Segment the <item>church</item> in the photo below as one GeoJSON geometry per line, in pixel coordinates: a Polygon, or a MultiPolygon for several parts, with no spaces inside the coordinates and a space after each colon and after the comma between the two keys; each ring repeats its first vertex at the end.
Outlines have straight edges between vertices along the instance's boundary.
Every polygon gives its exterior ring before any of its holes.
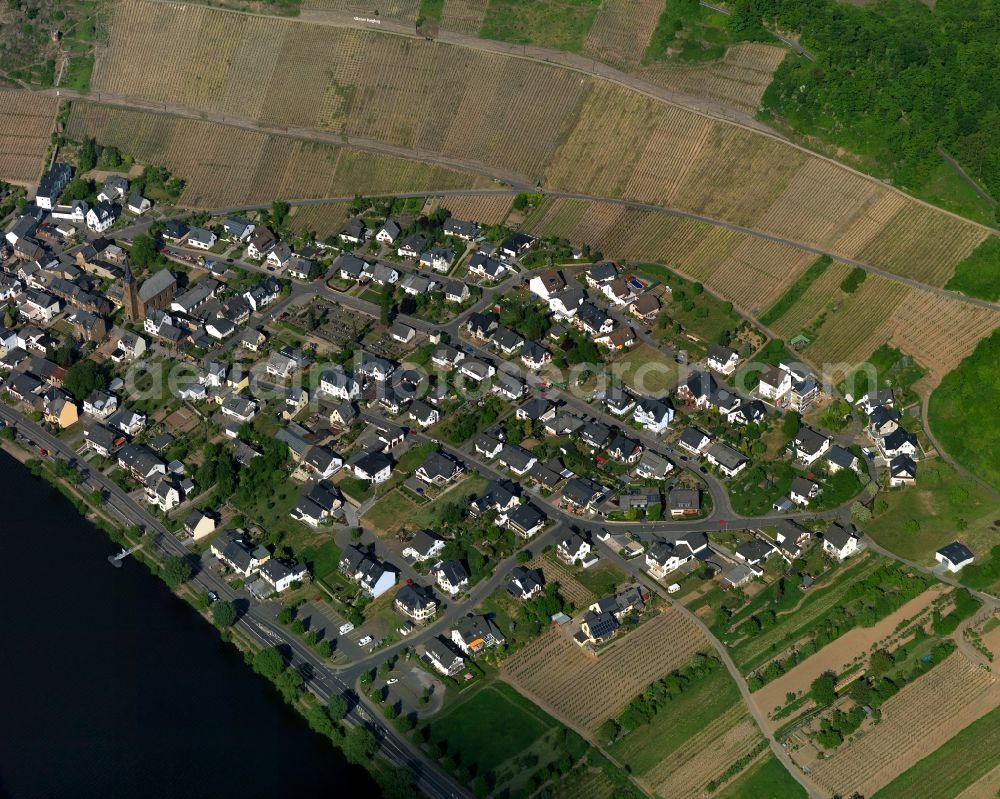
{"type": "Polygon", "coordinates": [[[165,267],[138,285],[130,268],[126,263],[123,280],[124,286],[122,301],[127,320],[134,322],[142,322],[151,311],[161,310],[169,306],[176,292],[177,284],[175,276],[165,267]]]}

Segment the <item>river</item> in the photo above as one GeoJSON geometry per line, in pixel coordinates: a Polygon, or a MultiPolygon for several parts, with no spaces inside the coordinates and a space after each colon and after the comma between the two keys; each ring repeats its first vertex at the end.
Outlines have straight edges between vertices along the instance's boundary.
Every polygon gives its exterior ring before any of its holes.
{"type": "Polygon", "coordinates": [[[106,559],[117,550],[104,533],[88,523],[53,487],[35,477],[5,453],[0,452],[0,539],[4,566],[0,593],[0,799],[71,797],[172,797],[277,797],[326,794],[377,797],[379,792],[366,772],[347,763],[336,749],[310,731],[303,719],[286,706],[272,688],[245,665],[241,655],[141,565],[129,560],[115,570],[106,559]]]}

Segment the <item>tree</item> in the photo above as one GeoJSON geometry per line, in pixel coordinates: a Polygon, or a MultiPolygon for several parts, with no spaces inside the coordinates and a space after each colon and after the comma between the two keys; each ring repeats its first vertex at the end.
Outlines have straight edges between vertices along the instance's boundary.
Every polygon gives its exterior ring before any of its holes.
{"type": "Polygon", "coordinates": [[[72,395],[78,401],[82,401],[94,391],[105,386],[106,377],[101,367],[93,361],[87,360],[81,360],[69,368],[63,382],[63,388],[72,395]]]}
{"type": "Polygon", "coordinates": [[[213,621],[218,628],[226,628],[231,626],[236,622],[238,615],[235,606],[230,601],[217,601],[212,608],[213,621]]]}
{"type": "Polygon", "coordinates": [[[130,264],[141,269],[147,269],[157,262],[158,257],[156,240],[152,236],[147,233],[137,235],[133,240],[130,252],[130,264]]]}
{"type": "Polygon", "coordinates": [[[343,747],[343,752],[348,761],[355,764],[365,764],[374,754],[376,750],[376,742],[372,733],[364,727],[352,727],[345,736],[343,747]]]}
{"type": "Polygon", "coordinates": [[[81,144],[78,153],[78,164],[80,172],[87,172],[95,167],[100,156],[100,149],[97,145],[95,139],[91,137],[86,137],[81,144]]]}
{"type": "Polygon", "coordinates": [[[289,204],[287,202],[279,201],[273,201],[271,208],[271,215],[273,224],[277,227],[281,227],[287,218],[290,208],[289,204]]]}
{"type": "Polygon", "coordinates": [[[277,677],[274,681],[275,685],[281,694],[285,701],[291,704],[298,700],[304,688],[304,679],[297,669],[289,668],[285,668],[277,677]]]}
{"type": "Polygon", "coordinates": [[[174,590],[183,583],[190,579],[193,573],[191,565],[185,557],[173,555],[169,557],[165,560],[162,573],[164,581],[174,590]]]}
{"type": "Polygon", "coordinates": [[[285,669],[285,664],[284,659],[277,647],[270,647],[259,651],[254,655],[252,666],[255,672],[271,680],[275,680],[285,669]]]}
{"type": "Polygon", "coordinates": [[[835,687],[836,683],[836,675],[831,672],[826,672],[813,681],[810,688],[810,695],[819,707],[824,707],[832,703],[836,697],[835,687]]]}
{"type": "Polygon", "coordinates": [[[291,607],[286,606],[281,609],[277,615],[277,622],[283,625],[289,625],[294,619],[294,612],[291,607]]]}
{"type": "Polygon", "coordinates": [[[338,721],[342,720],[347,716],[348,710],[348,703],[345,697],[339,694],[332,694],[328,700],[327,711],[331,719],[338,721]]]}
{"type": "Polygon", "coordinates": [[[870,660],[869,671],[874,675],[880,675],[885,673],[891,669],[894,663],[892,655],[884,649],[880,649],[873,653],[870,660]]]}

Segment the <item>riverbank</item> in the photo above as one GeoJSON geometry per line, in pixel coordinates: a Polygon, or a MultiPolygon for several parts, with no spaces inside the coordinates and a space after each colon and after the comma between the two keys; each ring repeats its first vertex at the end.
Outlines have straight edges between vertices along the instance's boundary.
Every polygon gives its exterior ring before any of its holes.
{"type": "MultiPolygon", "coordinates": [[[[413,796],[418,792],[408,774],[375,754],[375,741],[369,732],[343,718],[339,694],[332,696],[329,708],[300,677],[292,691],[279,682],[278,676],[259,665],[278,652],[282,673],[295,671],[284,667],[288,660],[281,648],[260,643],[249,630],[238,625],[222,629],[214,626],[219,647],[244,661],[278,687],[286,708],[293,710],[300,733],[315,741],[302,721],[315,733],[325,739],[326,759],[339,768],[339,784],[357,785],[357,794],[378,795],[379,787],[383,796],[413,796]],[[363,778],[347,774],[362,768],[369,774],[363,778]]],[[[20,469],[11,462],[6,471],[10,482],[24,486],[26,480],[36,486],[36,492],[46,490],[30,474],[41,478],[69,503],[48,502],[44,506],[59,505],[72,517],[74,511],[122,547],[141,542],[145,545],[127,560],[121,572],[113,571],[102,556],[95,567],[113,574],[142,571],[130,567],[133,559],[166,584],[164,565],[168,556],[137,528],[130,528],[114,517],[100,495],[56,474],[67,470],[52,460],[39,460],[34,453],[11,441],[3,439],[0,448],[24,468],[20,469]]],[[[212,622],[206,592],[193,583],[185,582],[168,592],[156,589],[176,603],[179,598],[188,614],[193,609],[203,620],[212,622]]],[[[219,733],[238,736],[251,732],[253,737],[245,741],[249,753],[253,750],[258,732],[249,727],[231,727],[225,713],[218,722],[212,722],[214,711],[206,710],[208,724],[215,724],[219,733]]],[[[14,511],[35,506],[29,489],[23,495],[9,498],[7,503],[14,511]]],[[[237,666],[245,677],[275,700],[274,689],[253,678],[245,668],[237,666]]],[[[180,655],[198,664],[201,654],[196,651],[185,652],[180,655]]],[[[151,616],[146,622],[155,630],[160,621],[151,616]]],[[[208,628],[196,625],[201,632],[210,634],[208,628]]],[[[5,774],[0,760],[0,777],[5,774]]]]}

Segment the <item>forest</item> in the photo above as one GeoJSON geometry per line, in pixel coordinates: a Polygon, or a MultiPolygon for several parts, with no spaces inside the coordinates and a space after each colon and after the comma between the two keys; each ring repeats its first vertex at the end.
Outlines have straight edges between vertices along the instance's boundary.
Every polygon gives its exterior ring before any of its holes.
{"type": "Polygon", "coordinates": [[[762,26],[801,33],[801,44],[816,57],[814,61],[802,57],[785,59],[763,98],[762,117],[783,120],[800,134],[820,137],[851,150],[874,163],[897,183],[914,189],[925,183],[941,162],[940,145],[995,197],[1000,193],[1000,74],[997,70],[996,42],[1000,39],[1000,0],[940,0],[933,10],[915,0],[881,0],[864,8],[831,0],[736,0],[729,23],[736,33],[748,35],[762,26]]]}

